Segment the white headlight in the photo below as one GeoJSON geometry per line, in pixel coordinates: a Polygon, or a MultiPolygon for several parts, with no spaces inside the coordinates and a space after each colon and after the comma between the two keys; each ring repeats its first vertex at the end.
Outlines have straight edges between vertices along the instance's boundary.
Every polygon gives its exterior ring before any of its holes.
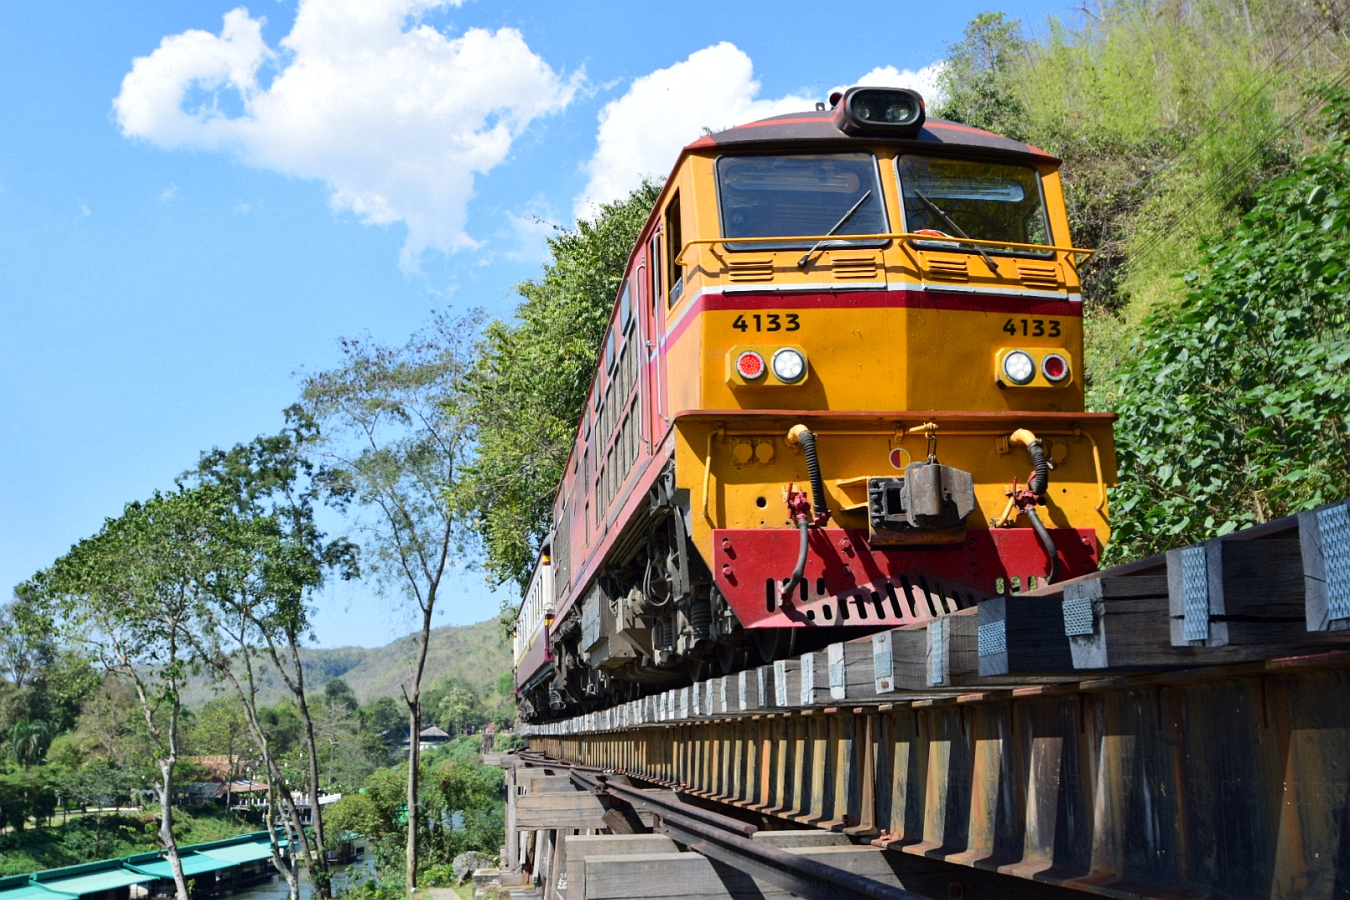
{"type": "Polygon", "coordinates": [[[792,383],[798,381],[805,375],[806,363],[804,356],[798,351],[790,348],[784,348],[777,351],[772,358],[772,368],[775,375],[779,380],[785,383],[792,383]]]}
{"type": "Polygon", "coordinates": [[[1020,350],[1014,350],[1004,356],[1002,366],[1005,377],[1015,385],[1024,385],[1033,380],[1036,369],[1034,361],[1028,353],[1020,350]]]}

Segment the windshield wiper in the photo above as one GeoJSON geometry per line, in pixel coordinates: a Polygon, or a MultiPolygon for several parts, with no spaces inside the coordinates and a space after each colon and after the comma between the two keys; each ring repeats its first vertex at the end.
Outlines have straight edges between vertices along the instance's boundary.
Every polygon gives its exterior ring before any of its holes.
{"type": "MultiPolygon", "coordinates": [[[[862,196],[841,218],[826,234],[826,238],[833,235],[848,222],[866,201],[870,198],[872,192],[869,188],[862,196]]],[[[823,238],[814,245],[797,263],[797,268],[805,268],[811,259],[827,241],[823,238]]]]}
{"type": "MultiPolygon", "coordinates": [[[[949,216],[932,201],[920,191],[914,190],[915,194],[925,205],[929,210],[939,218],[946,227],[958,237],[968,240],[973,240],[951,220],[949,216]]],[[[971,245],[995,274],[1001,274],[994,260],[983,248],[976,244],[971,245]]]]}

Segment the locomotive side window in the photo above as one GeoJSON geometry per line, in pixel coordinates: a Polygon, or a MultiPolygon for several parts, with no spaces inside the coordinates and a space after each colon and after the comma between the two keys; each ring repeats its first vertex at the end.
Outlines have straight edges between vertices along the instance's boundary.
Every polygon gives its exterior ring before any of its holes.
{"type": "MultiPolygon", "coordinates": [[[[659,237],[653,236],[651,241],[648,255],[651,262],[649,275],[650,279],[650,297],[652,301],[652,309],[654,314],[659,312],[661,292],[660,270],[661,266],[659,246],[659,237]]],[[[659,316],[653,315],[653,322],[660,322],[659,316]]]]}
{"type": "MultiPolygon", "coordinates": [[[[1050,234],[1039,174],[1030,166],[993,162],[914,156],[899,157],[897,164],[903,199],[905,227],[908,232],[937,232],[938,236],[967,237],[971,239],[1032,244],[1050,244],[1050,234]]],[[[1049,251],[988,248],[992,252],[1039,256],[1051,255],[1049,251]]],[[[942,247],[946,242],[917,242],[942,247]]]]}
{"type": "MultiPolygon", "coordinates": [[[[723,236],[735,238],[886,234],[888,227],[875,157],[867,153],[721,156],[716,165],[723,236]]],[[[786,249],[797,244],[776,242],[771,245],[734,244],[726,246],[729,251],[752,249],[786,249]]],[[[861,242],[840,242],[842,246],[867,245],[861,242]]]]}
{"type": "Polygon", "coordinates": [[[667,269],[669,285],[668,303],[671,308],[678,303],[683,291],[683,272],[681,267],[675,264],[683,248],[680,196],[677,190],[667,207],[665,217],[665,241],[667,257],[667,269]]]}

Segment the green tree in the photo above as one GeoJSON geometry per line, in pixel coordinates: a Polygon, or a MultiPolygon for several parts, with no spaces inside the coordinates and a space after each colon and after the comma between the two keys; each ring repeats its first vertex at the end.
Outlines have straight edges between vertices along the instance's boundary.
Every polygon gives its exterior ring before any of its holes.
{"type": "Polygon", "coordinates": [[[94,809],[93,814],[80,820],[88,840],[87,849],[82,858],[86,860],[107,858],[115,840],[110,828],[106,809],[119,807],[130,798],[142,783],[140,777],[133,771],[122,765],[106,760],[95,760],[57,778],[54,783],[55,789],[59,791],[65,808],[94,809]]]}
{"type": "Polygon", "coordinates": [[[0,692],[0,731],[8,731],[21,720],[46,722],[53,736],[71,729],[79,712],[80,704],[97,685],[98,679],[88,661],[80,655],[61,648],[40,617],[33,615],[30,606],[17,593],[13,601],[0,607],[0,673],[10,682],[6,689],[0,692]]]}
{"type": "Polygon", "coordinates": [[[428,829],[428,847],[427,862],[449,863],[460,853],[472,850],[495,852],[504,841],[504,825],[502,807],[503,780],[499,770],[484,766],[475,761],[468,762],[450,759],[436,764],[428,774],[428,821],[436,826],[428,829]],[[457,829],[451,824],[457,816],[461,824],[457,829]]]}
{"type": "Polygon", "coordinates": [[[0,674],[7,678],[14,687],[20,690],[30,686],[32,680],[43,666],[57,653],[49,634],[43,634],[40,627],[35,628],[25,605],[17,595],[14,600],[0,607],[0,674]]]}
{"type": "Polygon", "coordinates": [[[39,770],[13,775],[0,775],[0,824],[21,832],[30,818],[37,822],[50,817],[56,811],[56,791],[50,775],[39,770]]]}
{"type": "MultiPolygon", "coordinates": [[[[408,711],[409,734],[421,732],[421,690],[434,613],[444,577],[459,551],[460,521],[441,499],[442,491],[455,483],[460,463],[468,449],[469,433],[458,411],[462,405],[456,398],[469,356],[469,337],[478,327],[475,320],[454,320],[441,316],[399,348],[384,347],[364,340],[344,339],[341,344],[344,359],[340,367],[305,378],[301,401],[306,414],[323,428],[322,438],[313,445],[312,456],[321,461],[330,498],[342,509],[354,501],[362,514],[356,519],[369,567],[384,586],[397,591],[416,606],[421,618],[419,641],[403,691],[408,711]]],[[[405,874],[408,890],[416,887],[419,754],[417,740],[411,740],[407,790],[408,817],[405,874]]]]}
{"type": "Polygon", "coordinates": [[[329,817],[333,827],[366,835],[370,838],[375,852],[377,867],[383,871],[396,872],[404,860],[404,845],[408,819],[406,813],[406,787],[408,779],[404,766],[381,768],[370,776],[358,792],[347,793],[334,805],[329,817]]]}
{"type": "Polygon", "coordinates": [[[225,760],[226,795],[226,808],[231,808],[233,799],[233,782],[239,778],[245,765],[257,756],[256,743],[250,730],[246,713],[236,696],[212,698],[199,710],[192,727],[191,742],[197,754],[221,756],[225,760]]]}
{"type": "Polygon", "coordinates": [[[400,710],[396,701],[388,697],[381,697],[357,710],[362,729],[371,733],[388,743],[394,743],[406,737],[407,718],[404,712],[400,710]]]}
{"type": "Polygon", "coordinates": [[[359,702],[354,692],[342,678],[333,678],[324,685],[324,701],[330,707],[344,710],[349,713],[354,713],[359,706],[359,702]]]}
{"type": "Polygon", "coordinates": [[[442,728],[452,735],[465,733],[468,729],[485,723],[487,719],[484,713],[482,703],[476,691],[466,684],[456,682],[449,685],[437,706],[437,719],[442,728]]]}
{"type": "Polygon", "coordinates": [[[9,732],[8,739],[8,748],[11,758],[25,769],[42,761],[53,737],[48,724],[44,721],[23,719],[14,723],[9,732]]]}
{"type": "Polygon", "coordinates": [[[209,537],[213,527],[227,511],[218,492],[182,489],[166,494],[156,493],[149,501],[129,504],[119,518],[109,519],[95,536],[85,539],[19,589],[31,612],[49,619],[66,641],[83,648],[105,672],[125,680],[134,690],[159,775],[155,788],[160,802],[159,839],[169,859],[179,900],[189,900],[173,829],[173,801],[176,770],[181,749],[182,687],[200,661],[190,636],[213,574],[209,537]]]}
{"type": "MultiPolygon", "coordinates": [[[[278,435],[262,436],[227,450],[214,449],[202,455],[199,465],[185,477],[204,488],[223,493],[230,510],[218,530],[221,566],[207,605],[203,606],[200,650],[203,660],[231,685],[254,734],[269,775],[269,793],[275,794],[301,844],[300,859],[309,870],[320,900],[331,895],[331,881],[325,854],[326,838],[319,798],[321,757],[299,649],[310,630],[309,593],[321,586],[332,571],[350,579],[358,574],[355,545],[343,538],[329,541],[315,523],[316,486],[305,448],[319,439],[316,425],[297,405],[286,411],[286,426],[278,435]],[[302,826],[299,810],[281,775],[281,767],[258,714],[255,657],[266,658],[289,692],[299,718],[305,755],[305,781],[311,802],[313,841],[302,826]]],[[[296,897],[300,888],[295,871],[273,840],[273,861],[296,897]]]]}
{"type": "Polygon", "coordinates": [[[949,48],[948,58],[938,78],[942,99],[935,111],[938,116],[1008,136],[1016,140],[1026,140],[1028,136],[1027,110],[1012,79],[1016,67],[1027,59],[1028,45],[1022,36],[1020,22],[1008,19],[1003,12],[981,12],[967,26],[962,40],[949,48]]]}
{"type": "Polygon", "coordinates": [[[584,405],[604,333],[633,247],[659,193],[659,185],[647,181],[623,200],[602,206],[594,220],[580,220],[574,230],[560,232],[549,240],[552,259],[541,278],[523,282],[516,288],[523,299],[510,322],[495,321],[487,327],[461,393],[462,413],[474,429],[475,453],[456,483],[446,482],[453,507],[472,517],[485,552],[484,569],[492,583],[515,582],[523,587],[528,582],[540,542],[550,529],[552,503],[584,405]]]}
{"type": "Polygon", "coordinates": [[[1307,158],[1294,173],[1269,185],[1231,234],[1206,246],[1203,271],[1188,276],[1188,299],[1177,309],[1165,308],[1146,321],[1132,360],[1112,374],[1103,392],[1122,416],[1115,430],[1121,485],[1112,492],[1113,538],[1110,553],[1115,560],[1156,552],[1350,495],[1350,488],[1350,238],[1350,90],[1323,90],[1332,139],[1324,150],[1307,158]]]}

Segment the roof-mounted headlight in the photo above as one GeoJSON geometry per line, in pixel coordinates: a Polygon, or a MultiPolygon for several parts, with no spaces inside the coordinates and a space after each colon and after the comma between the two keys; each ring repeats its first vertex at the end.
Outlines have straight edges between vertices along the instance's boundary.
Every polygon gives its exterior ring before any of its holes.
{"type": "Polygon", "coordinates": [[[838,128],[848,134],[869,134],[908,137],[915,136],[925,121],[925,105],[921,95],[910,89],[894,88],[854,87],[847,90],[836,107],[835,119],[838,128]]]}

